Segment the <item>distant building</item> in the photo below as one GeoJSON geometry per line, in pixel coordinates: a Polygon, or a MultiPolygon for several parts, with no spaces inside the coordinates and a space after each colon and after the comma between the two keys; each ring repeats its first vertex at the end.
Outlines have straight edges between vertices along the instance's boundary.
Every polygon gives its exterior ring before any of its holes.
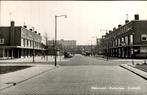
{"type": "Polygon", "coordinates": [[[134,57],[138,58],[147,57],[147,20],[139,20],[139,16],[137,13],[135,16],[135,20],[130,21],[126,20],[125,23],[125,25],[118,25],[118,28],[113,28],[113,31],[108,31],[110,32],[105,34],[107,35],[102,36],[102,39],[100,41],[100,49],[103,54],[116,57],[129,58],[134,57]]]}
{"type": "MultiPolygon", "coordinates": [[[[74,52],[76,48],[76,40],[66,40],[60,39],[62,40],[57,40],[57,46],[58,50],[65,52],[64,51],[74,52]]],[[[54,40],[49,40],[48,42],[49,50],[50,48],[49,52],[53,52],[52,51],[54,47],[54,40]]]]}
{"type": "Polygon", "coordinates": [[[77,45],[76,52],[76,53],[81,54],[87,52],[91,53],[92,54],[96,54],[96,47],[95,49],[96,45],[77,45]]]}
{"type": "Polygon", "coordinates": [[[28,30],[26,26],[22,27],[23,26],[15,26],[15,25],[14,21],[11,21],[11,25],[9,26],[3,26],[5,27],[0,26],[0,57],[3,58],[18,58],[28,56],[33,56],[33,51],[35,55],[41,55],[44,51],[45,50],[44,47],[46,47],[42,44],[41,40],[42,42],[42,38],[39,32],[38,34],[37,31],[31,30],[33,29],[28,30]]]}
{"type": "Polygon", "coordinates": [[[57,43],[63,46],[64,49],[72,49],[76,48],[76,40],[66,40],[60,39],[62,40],[58,40],[57,43]]]}

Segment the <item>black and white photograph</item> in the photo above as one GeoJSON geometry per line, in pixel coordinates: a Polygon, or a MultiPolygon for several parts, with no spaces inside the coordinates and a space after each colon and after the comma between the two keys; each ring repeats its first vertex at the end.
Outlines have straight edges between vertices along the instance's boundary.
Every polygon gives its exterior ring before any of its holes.
{"type": "Polygon", "coordinates": [[[0,0],[0,95],[147,95],[147,1],[112,1],[80,0],[21,0],[0,0]]]}

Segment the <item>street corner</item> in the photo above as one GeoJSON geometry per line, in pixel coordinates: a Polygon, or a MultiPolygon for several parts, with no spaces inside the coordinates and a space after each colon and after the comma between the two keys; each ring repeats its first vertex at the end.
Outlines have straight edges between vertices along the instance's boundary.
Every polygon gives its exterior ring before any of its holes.
{"type": "Polygon", "coordinates": [[[141,77],[146,80],[147,80],[147,72],[144,71],[135,67],[135,65],[124,64],[120,64],[120,68],[121,67],[132,72],[133,73],[141,77]]]}

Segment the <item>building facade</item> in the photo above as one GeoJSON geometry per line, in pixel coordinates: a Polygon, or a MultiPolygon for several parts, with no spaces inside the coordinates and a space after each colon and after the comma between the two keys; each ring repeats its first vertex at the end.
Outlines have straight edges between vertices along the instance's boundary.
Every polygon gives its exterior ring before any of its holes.
{"type": "Polygon", "coordinates": [[[38,33],[32,29],[27,29],[27,28],[25,25],[24,27],[20,26],[15,26],[15,25],[14,21],[11,21],[11,25],[10,26],[2,27],[1,25],[0,30],[0,57],[3,58],[19,58],[23,57],[36,55],[40,55],[45,51],[44,46],[41,41],[42,41],[42,37],[41,37],[40,33],[38,33]]]}
{"type": "Polygon", "coordinates": [[[108,31],[110,32],[105,34],[107,35],[102,36],[102,38],[100,44],[100,49],[103,54],[110,56],[126,58],[130,58],[134,57],[139,58],[143,58],[147,57],[147,20],[139,20],[139,14],[135,15],[135,19],[131,21],[126,20],[125,25],[118,25],[118,28],[113,28],[113,31],[108,31]]]}

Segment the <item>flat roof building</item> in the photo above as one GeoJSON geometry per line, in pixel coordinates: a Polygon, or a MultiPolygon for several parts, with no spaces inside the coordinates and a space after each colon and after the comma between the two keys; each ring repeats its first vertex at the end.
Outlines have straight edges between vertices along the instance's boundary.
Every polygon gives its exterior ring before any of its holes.
{"type": "Polygon", "coordinates": [[[135,19],[131,21],[126,20],[125,25],[118,25],[118,28],[112,28],[114,29],[102,37],[101,42],[101,48],[104,54],[111,56],[117,57],[130,58],[134,57],[138,58],[147,57],[147,20],[139,20],[139,16],[138,14],[135,15],[135,19]]]}
{"type": "Polygon", "coordinates": [[[23,26],[15,26],[15,22],[13,21],[11,21],[11,25],[9,26],[0,26],[0,57],[3,58],[19,58],[23,56],[25,57],[26,56],[32,56],[33,54],[33,49],[36,56],[37,55],[41,54],[41,52],[45,50],[42,44],[42,38],[40,34],[41,33],[38,33],[32,29],[27,29],[27,27],[25,26],[21,27],[23,26]]]}

